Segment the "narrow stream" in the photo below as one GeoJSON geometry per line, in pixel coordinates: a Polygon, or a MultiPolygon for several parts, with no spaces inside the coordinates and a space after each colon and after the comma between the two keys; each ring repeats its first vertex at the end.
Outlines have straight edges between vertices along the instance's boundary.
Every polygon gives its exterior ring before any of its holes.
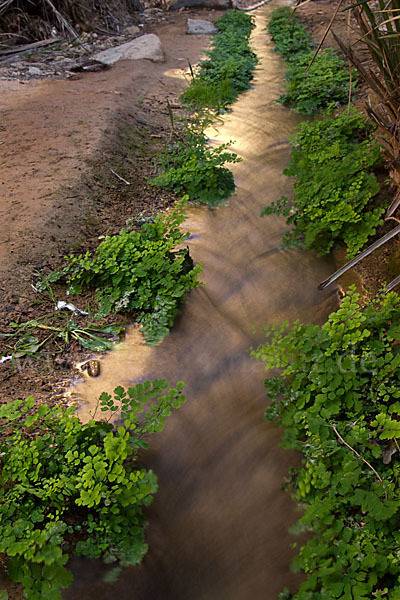
{"type": "Polygon", "coordinates": [[[279,432],[263,421],[266,399],[263,386],[263,366],[249,359],[248,348],[264,339],[262,333],[253,335],[251,328],[298,318],[320,322],[336,307],[335,292],[318,292],[317,284],[328,276],[333,268],[330,262],[299,251],[278,249],[285,221],[275,216],[260,218],[261,208],[284,193],[290,193],[290,184],[281,172],[289,160],[288,135],[299,120],[295,114],[273,102],[282,92],[284,69],[280,59],[274,52],[265,29],[267,15],[283,0],[275,0],[254,13],[257,25],[253,37],[253,44],[261,60],[261,70],[256,72],[254,88],[241,96],[215,137],[220,141],[235,139],[234,149],[244,160],[233,167],[238,189],[228,206],[212,211],[202,207],[189,208],[186,226],[191,233],[190,250],[195,261],[204,263],[202,279],[206,285],[191,293],[170,335],[156,348],[145,347],[136,328],[131,329],[124,345],[102,360],[102,376],[79,385],[76,391],[87,403],[81,411],[88,413],[101,391],[154,378],[166,378],[172,385],[182,379],[186,385],[187,403],[170,417],[164,431],[152,437],[152,450],[147,456],[147,463],[159,476],[159,491],[149,512],[147,535],[150,550],[141,567],[127,569],[115,584],[101,582],[103,564],[79,560],[72,562],[76,581],[64,595],[65,599],[100,600],[275,600],[285,585],[292,585],[298,577],[289,570],[292,553],[289,545],[295,540],[286,531],[298,516],[288,494],[281,490],[282,480],[298,458],[279,448],[279,432]]]}

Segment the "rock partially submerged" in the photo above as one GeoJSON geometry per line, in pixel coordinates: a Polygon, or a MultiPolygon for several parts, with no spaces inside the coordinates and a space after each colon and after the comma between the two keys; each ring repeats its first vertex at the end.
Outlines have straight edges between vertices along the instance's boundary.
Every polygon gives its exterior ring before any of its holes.
{"type": "Polygon", "coordinates": [[[146,34],[122,45],[111,48],[98,53],[93,56],[94,59],[108,65],[112,65],[120,60],[135,60],[146,59],[155,62],[165,62],[164,52],[159,38],[154,34],[146,34]]]}
{"type": "Polygon", "coordinates": [[[187,32],[189,34],[205,34],[209,35],[216,34],[218,31],[214,24],[210,21],[198,19],[188,19],[187,22],[188,27],[187,32]]]}

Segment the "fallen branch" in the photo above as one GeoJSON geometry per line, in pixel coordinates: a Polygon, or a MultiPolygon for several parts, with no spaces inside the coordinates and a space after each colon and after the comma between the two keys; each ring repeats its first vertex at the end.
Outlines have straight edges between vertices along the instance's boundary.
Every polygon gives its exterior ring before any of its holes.
{"type": "Polygon", "coordinates": [[[391,231],[386,234],[363,251],[339,269],[323,282],[319,284],[318,289],[322,290],[327,287],[342,275],[348,270],[354,266],[364,258],[395,236],[400,233],[400,224],[391,231]]]}
{"type": "Polygon", "coordinates": [[[49,38],[47,39],[27,44],[11,47],[13,48],[7,48],[0,51],[0,55],[11,55],[20,53],[32,50],[41,47],[53,44],[57,42],[64,41],[59,38],[49,38]]]}

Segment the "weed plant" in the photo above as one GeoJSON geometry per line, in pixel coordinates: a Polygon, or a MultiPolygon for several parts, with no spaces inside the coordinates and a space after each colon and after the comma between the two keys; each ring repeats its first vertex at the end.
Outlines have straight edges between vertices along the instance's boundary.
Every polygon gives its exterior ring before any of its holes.
{"type": "Polygon", "coordinates": [[[182,199],[172,212],[157,215],[153,222],[148,221],[143,224],[139,231],[124,229],[118,235],[107,236],[93,253],[88,252],[84,255],[66,257],[68,261],[66,267],[50,275],[48,279],[52,281],[66,277],[70,292],[77,295],[85,289],[96,289],[99,306],[98,316],[104,316],[110,313],[134,312],[143,332],[147,344],[155,344],[165,336],[171,327],[186,294],[190,290],[199,285],[197,280],[201,270],[201,265],[194,266],[185,248],[175,250],[190,234],[181,232],[180,226],[183,222],[186,199],[182,199]]]}
{"type": "Polygon", "coordinates": [[[292,10],[284,6],[274,11],[269,22],[268,29],[275,44],[276,51],[280,52],[289,63],[286,75],[287,83],[287,92],[279,97],[278,102],[291,107],[298,112],[309,115],[324,111],[333,104],[337,106],[346,103],[355,89],[357,78],[356,72],[352,69],[352,76],[350,82],[350,73],[343,59],[331,48],[321,51],[314,57],[313,45],[307,32],[296,16],[290,17],[292,10]]]}
{"type": "Polygon", "coordinates": [[[151,180],[150,184],[174,191],[178,195],[187,194],[190,199],[201,204],[214,208],[225,201],[236,190],[232,172],[224,165],[228,163],[236,163],[241,160],[233,153],[228,150],[231,143],[223,144],[215,148],[210,147],[208,140],[205,134],[205,129],[211,122],[209,117],[196,116],[192,119],[183,121],[183,126],[178,133],[174,127],[169,145],[165,153],[160,156],[160,174],[151,180]]]}
{"type": "Polygon", "coordinates": [[[178,194],[187,194],[190,199],[213,208],[224,202],[236,190],[233,175],[225,165],[240,161],[237,155],[229,151],[230,144],[223,144],[215,149],[209,145],[205,132],[206,127],[212,124],[214,113],[222,112],[229,105],[233,103],[241,92],[249,88],[257,58],[249,44],[249,37],[254,26],[252,18],[247,14],[233,10],[226,13],[215,22],[220,32],[214,37],[212,50],[206,53],[208,60],[201,61],[195,74],[191,68],[192,79],[190,85],[180,98],[196,114],[190,119],[184,120],[178,134],[174,124],[174,120],[170,112],[173,133],[165,153],[161,155],[159,163],[160,174],[151,180],[152,184],[171,190],[178,194]]]}
{"type": "Polygon", "coordinates": [[[292,155],[290,165],[283,171],[287,176],[295,177],[293,201],[283,197],[263,210],[262,215],[275,213],[284,215],[287,219],[287,223],[294,226],[293,230],[285,234],[283,242],[285,246],[301,245],[308,250],[315,249],[320,254],[327,254],[336,244],[346,244],[348,257],[353,257],[365,244],[370,236],[375,234],[377,228],[382,222],[384,207],[373,205],[371,200],[379,190],[379,185],[372,170],[381,162],[381,154],[378,144],[373,141],[370,127],[366,125],[363,116],[352,109],[335,116],[327,116],[320,120],[302,123],[298,132],[292,140],[292,155]]]}
{"type": "Polygon", "coordinates": [[[312,41],[310,36],[303,24],[301,23],[296,14],[292,15],[293,9],[286,7],[280,7],[273,12],[269,20],[267,27],[275,46],[275,51],[283,55],[284,59],[289,62],[296,61],[299,54],[309,54],[315,45],[312,41]]]}
{"type": "Polygon", "coordinates": [[[250,34],[255,25],[251,16],[243,12],[233,10],[227,12],[215,21],[219,33],[214,37],[211,51],[206,52],[207,60],[200,61],[199,68],[196,74],[192,74],[192,80],[188,89],[182,94],[181,99],[194,110],[209,109],[219,111],[225,108],[236,100],[239,94],[245,90],[249,89],[255,67],[258,61],[256,54],[252,50],[249,43],[250,34]]]}
{"type": "MultiPolygon", "coordinates": [[[[349,98],[350,76],[349,71],[341,57],[333,49],[326,49],[319,52],[310,66],[314,53],[296,55],[296,59],[289,65],[286,75],[287,83],[287,92],[277,100],[282,104],[293,107],[297,112],[309,115],[324,111],[333,104],[338,106],[347,102],[349,98]]],[[[356,73],[353,69],[352,76],[352,94],[355,89],[357,78],[356,73]]]]}
{"type": "Polygon", "coordinates": [[[95,351],[103,351],[110,350],[113,345],[113,340],[117,339],[123,330],[123,326],[116,324],[101,324],[78,315],[72,316],[66,313],[54,312],[20,323],[11,322],[10,327],[14,330],[10,333],[1,333],[0,337],[4,339],[7,352],[11,353],[12,360],[27,357],[34,357],[40,359],[42,351],[50,344],[55,352],[64,351],[73,341],[77,341],[83,348],[95,351]]]}
{"type": "Polygon", "coordinates": [[[284,427],[283,447],[303,452],[302,466],[292,471],[288,485],[304,513],[294,531],[306,531],[314,534],[301,548],[293,566],[305,573],[306,579],[293,596],[287,589],[281,599],[306,600],[370,600],[374,598],[397,600],[400,596],[400,535],[398,525],[400,506],[399,476],[400,396],[400,298],[394,293],[381,297],[366,307],[361,307],[359,295],[352,290],[342,301],[339,310],[331,315],[324,325],[285,324],[266,328],[267,341],[252,353],[264,362],[266,370],[279,368],[279,374],[265,380],[269,403],[265,416],[267,420],[284,427]]]}
{"type": "Polygon", "coordinates": [[[26,600],[61,600],[61,589],[69,586],[73,576],[65,566],[70,556],[77,555],[92,558],[101,558],[107,563],[116,563],[116,568],[108,577],[116,576],[121,567],[139,563],[147,550],[144,535],[145,521],[141,511],[151,503],[157,488],[156,475],[138,465],[139,451],[148,447],[147,436],[162,430],[167,416],[185,400],[182,392],[183,384],[179,383],[176,389],[167,390],[168,384],[163,380],[154,380],[129,389],[116,388],[114,396],[104,393],[100,396],[97,410],[103,411],[103,420],[92,419],[85,425],[74,415],[74,409],[44,404],[35,409],[33,397],[1,405],[0,411],[0,552],[5,556],[8,573],[13,582],[21,582],[26,600]],[[120,411],[122,424],[117,429],[109,421],[116,411],[120,411]]]}

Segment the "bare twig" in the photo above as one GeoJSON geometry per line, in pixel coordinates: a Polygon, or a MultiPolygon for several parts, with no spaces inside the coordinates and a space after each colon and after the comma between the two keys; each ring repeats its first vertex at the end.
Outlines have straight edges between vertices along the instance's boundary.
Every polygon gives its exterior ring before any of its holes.
{"type": "Polygon", "coordinates": [[[383,483],[383,480],[373,466],[365,459],[353,448],[347,443],[339,433],[335,425],[333,425],[333,429],[336,434],[341,441],[346,446],[357,456],[371,469],[381,483],[383,483]]]}
{"type": "Polygon", "coordinates": [[[53,11],[61,25],[64,29],[65,29],[75,38],[79,37],[77,33],[67,20],[65,18],[57,9],[54,5],[51,0],[44,0],[50,7],[53,11]]]}
{"type": "Polygon", "coordinates": [[[395,279],[386,286],[385,287],[382,291],[382,294],[386,294],[390,292],[396,287],[400,284],[400,276],[397,276],[395,279]]]}
{"type": "Polygon", "coordinates": [[[400,220],[398,218],[391,216],[388,217],[387,218],[386,216],[385,221],[389,220],[393,220],[399,224],[400,224],[400,220]]]}
{"type": "Polygon", "coordinates": [[[15,0],[4,0],[4,1],[0,3],[0,15],[7,11],[7,10],[15,0]]]}
{"type": "Polygon", "coordinates": [[[33,50],[41,47],[50,45],[63,40],[59,38],[47,38],[49,39],[42,40],[35,42],[27,44],[17,46],[13,46],[13,47],[0,50],[0,55],[18,54],[24,52],[33,50]]]}
{"type": "Polygon", "coordinates": [[[110,167],[110,171],[119,179],[127,185],[131,185],[132,184],[118,174],[111,168],[110,167]]]}

